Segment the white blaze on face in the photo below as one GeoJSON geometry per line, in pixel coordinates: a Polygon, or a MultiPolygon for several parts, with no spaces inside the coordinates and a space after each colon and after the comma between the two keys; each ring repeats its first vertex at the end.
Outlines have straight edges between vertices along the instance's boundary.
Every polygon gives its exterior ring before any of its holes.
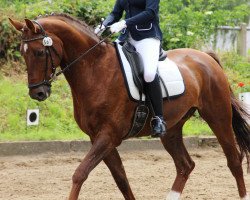
{"type": "Polygon", "coordinates": [[[26,53],[28,49],[29,48],[27,43],[22,44],[24,43],[22,43],[20,49],[22,53],[26,53]]]}
{"type": "Polygon", "coordinates": [[[26,42],[23,46],[24,53],[26,53],[28,49],[28,44],[26,42]]]}
{"type": "Polygon", "coordinates": [[[180,200],[181,193],[171,190],[167,196],[166,200],[180,200]]]}

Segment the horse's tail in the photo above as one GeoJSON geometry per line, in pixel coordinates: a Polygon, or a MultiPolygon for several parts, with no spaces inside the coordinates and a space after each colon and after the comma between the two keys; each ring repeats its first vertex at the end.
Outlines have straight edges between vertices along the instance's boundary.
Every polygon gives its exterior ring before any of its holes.
{"type": "MultiPolygon", "coordinates": [[[[250,125],[247,121],[247,118],[249,121],[250,117],[250,112],[247,112],[247,108],[235,97],[232,90],[230,86],[231,96],[231,102],[233,115],[232,120],[232,124],[236,139],[241,151],[246,153],[250,153],[250,125]]],[[[222,65],[218,56],[213,52],[205,52],[209,55],[219,64],[222,69],[222,65]]]]}
{"type": "Polygon", "coordinates": [[[247,120],[250,120],[250,113],[246,111],[248,110],[247,109],[243,107],[243,105],[239,102],[238,98],[237,100],[231,91],[231,100],[233,115],[232,122],[234,133],[235,133],[238,144],[241,150],[242,151],[246,153],[250,153],[250,125],[247,120]]]}
{"type": "MultiPolygon", "coordinates": [[[[248,120],[250,120],[250,112],[248,112],[246,107],[235,97],[232,90],[230,86],[231,96],[231,103],[233,115],[232,118],[232,124],[233,128],[236,138],[238,144],[241,152],[246,154],[247,158],[248,166],[248,173],[250,173],[250,155],[249,157],[250,149],[250,125],[248,120]]],[[[205,52],[209,55],[222,67],[221,63],[218,56],[213,52],[205,52]]]]}
{"type": "Polygon", "coordinates": [[[247,160],[247,172],[250,173],[250,127],[249,120],[250,122],[250,112],[247,112],[247,108],[244,108],[240,101],[234,97],[234,95],[231,89],[231,102],[233,115],[232,120],[232,124],[233,128],[236,138],[238,144],[241,152],[244,155],[243,153],[245,153],[247,160]]]}
{"type": "Polygon", "coordinates": [[[250,154],[250,125],[247,120],[247,119],[250,120],[250,113],[246,111],[248,110],[247,109],[243,107],[239,101],[235,97],[232,92],[231,96],[231,100],[233,115],[232,123],[234,132],[235,132],[236,138],[241,150],[245,152],[249,152],[250,154]]]}
{"type": "Polygon", "coordinates": [[[215,52],[211,51],[207,51],[206,54],[207,54],[213,58],[219,65],[222,69],[223,68],[219,58],[217,54],[215,52]]]}

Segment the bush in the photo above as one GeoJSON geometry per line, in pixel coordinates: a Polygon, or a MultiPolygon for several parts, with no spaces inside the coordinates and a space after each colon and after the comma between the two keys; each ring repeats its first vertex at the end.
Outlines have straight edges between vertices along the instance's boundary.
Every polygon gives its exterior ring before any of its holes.
{"type": "Polygon", "coordinates": [[[235,53],[231,52],[226,52],[228,53],[221,53],[220,55],[223,65],[223,66],[227,73],[227,75],[233,90],[237,93],[241,92],[242,88],[239,87],[239,83],[241,82],[245,84],[247,87],[250,83],[249,81],[250,79],[250,75],[249,71],[250,67],[250,63],[247,59],[247,58],[240,56],[235,53]]]}
{"type": "Polygon", "coordinates": [[[1,25],[0,28],[0,35],[1,33],[0,42],[0,59],[3,58],[7,60],[15,60],[20,59],[20,55],[18,47],[19,46],[17,42],[17,41],[21,41],[16,39],[18,38],[18,34],[11,26],[10,28],[9,21],[5,18],[4,18],[0,20],[1,25]]]}
{"type": "Polygon", "coordinates": [[[230,25],[234,26],[239,24],[240,22],[244,21],[248,22],[250,5],[246,0],[197,0],[174,0],[170,1],[166,0],[161,0],[161,26],[164,33],[164,44],[167,49],[175,48],[188,47],[199,48],[206,42],[210,40],[211,35],[215,32],[217,27],[221,25],[230,25]]]}
{"type": "MultiPolygon", "coordinates": [[[[194,0],[174,0],[170,1],[166,0],[161,0],[161,9],[160,13],[162,30],[164,35],[163,40],[165,49],[187,47],[194,47],[199,48],[201,44],[208,40],[215,30],[218,25],[236,25],[240,22],[249,20],[249,10],[250,6],[246,0],[194,0]]],[[[2,0],[0,3],[0,13],[5,17],[0,17],[0,58],[9,59],[18,59],[20,56],[18,52],[18,47],[19,39],[17,35],[10,26],[7,20],[7,16],[22,19],[27,17],[32,19],[41,14],[42,15],[53,12],[59,13],[63,12],[68,13],[85,21],[90,25],[95,25],[99,23],[102,17],[105,17],[112,9],[115,0],[77,0],[73,1],[69,0],[65,0],[61,1],[57,0],[48,0],[44,1],[34,0],[11,0],[13,1],[2,0]]]]}
{"type": "Polygon", "coordinates": [[[9,23],[8,18],[9,17],[16,19],[22,20],[25,18],[35,19],[39,15],[49,14],[53,12],[58,13],[67,13],[87,22],[90,25],[95,25],[100,22],[102,17],[105,17],[110,10],[114,1],[110,1],[106,0],[102,1],[83,0],[79,1],[68,1],[70,0],[58,1],[60,0],[55,1],[51,0],[52,4],[48,1],[37,1],[39,0],[27,1],[24,0],[20,1],[4,1],[6,0],[0,2],[0,7],[2,7],[0,10],[0,28],[0,62],[2,63],[7,61],[19,59],[20,57],[19,48],[20,40],[19,33],[17,33],[9,23]]]}

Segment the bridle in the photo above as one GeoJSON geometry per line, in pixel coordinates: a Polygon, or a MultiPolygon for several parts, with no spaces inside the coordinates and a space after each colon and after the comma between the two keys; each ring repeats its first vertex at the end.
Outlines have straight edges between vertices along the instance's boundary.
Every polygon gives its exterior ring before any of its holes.
{"type": "Polygon", "coordinates": [[[41,24],[37,21],[34,20],[33,22],[38,25],[41,30],[41,36],[35,38],[27,39],[22,38],[22,41],[25,42],[31,42],[39,40],[43,40],[43,44],[45,48],[46,59],[46,63],[44,80],[38,83],[30,84],[28,84],[28,88],[30,89],[34,89],[39,87],[43,85],[50,87],[51,87],[51,83],[60,75],[70,68],[71,66],[77,62],[94,49],[98,46],[113,34],[114,33],[111,33],[103,39],[89,49],[83,53],[78,57],[68,64],[67,63],[65,68],[56,73],[56,65],[55,67],[54,62],[51,52],[51,49],[59,59],[61,61],[62,58],[61,57],[58,53],[56,49],[54,48],[52,39],[47,35],[44,29],[41,24]],[[48,81],[46,78],[46,76],[49,69],[48,62],[49,58],[51,62],[51,64],[52,72],[48,81]]]}
{"type": "Polygon", "coordinates": [[[38,25],[41,31],[41,36],[35,38],[27,39],[22,39],[23,42],[31,42],[39,40],[43,40],[43,44],[45,48],[46,62],[44,80],[38,83],[32,84],[28,84],[28,88],[30,89],[34,89],[40,87],[41,85],[45,85],[51,87],[51,82],[55,79],[56,73],[56,65],[55,67],[54,62],[51,51],[52,52],[53,51],[56,56],[61,60],[61,58],[56,49],[54,48],[52,39],[47,35],[44,29],[41,25],[41,24],[36,21],[33,21],[34,23],[38,25]],[[49,67],[48,62],[50,58],[52,72],[48,81],[46,78],[46,76],[49,69],[49,67]]]}

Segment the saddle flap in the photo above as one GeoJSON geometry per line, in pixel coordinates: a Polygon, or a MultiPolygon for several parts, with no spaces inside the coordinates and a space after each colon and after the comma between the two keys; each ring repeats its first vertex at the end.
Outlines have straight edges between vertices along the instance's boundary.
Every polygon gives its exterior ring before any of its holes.
{"type": "Polygon", "coordinates": [[[126,57],[131,65],[131,68],[132,66],[134,72],[137,73],[138,76],[142,76],[143,72],[143,64],[141,56],[136,50],[136,49],[131,43],[127,42],[126,41],[122,47],[122,49],[126,57]]]}
{"type": "Polygon", "coordinates": [[[137,52],[135,47],[130,43],[129,42],[125,42],[123,46],[122,45],[122,49],[131,67],[133,79],[135,83],[135,84],[139,90],[140,93],[142,93],[144,92],[143,75],[143,65],[141,55],[137,52]]]}
{"type": "Polygon", "coordinates": [[[136,48],[130,43],[129,42],[125,42],[123,45],[123,51],[127,51],[131,53],[132,53],[136,52],[136,48]]]}

